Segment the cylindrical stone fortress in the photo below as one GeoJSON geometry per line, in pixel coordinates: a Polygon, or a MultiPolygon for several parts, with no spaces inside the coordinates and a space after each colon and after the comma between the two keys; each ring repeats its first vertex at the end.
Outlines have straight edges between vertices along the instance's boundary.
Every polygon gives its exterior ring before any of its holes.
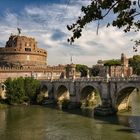
{"type": "Polygon", "coordinates": [[[5,47],[1,48],[0,49],[0,65],[4,65],[5,64],[10,65],[23,66],[32,66],[30,67],[38,66],[43,67],[47,65],[47,51],[44,50],[37,47],[37,43],[34,38],[27,37],[25,36],[15,35],[11,35],[6,43],[5,47]]]}

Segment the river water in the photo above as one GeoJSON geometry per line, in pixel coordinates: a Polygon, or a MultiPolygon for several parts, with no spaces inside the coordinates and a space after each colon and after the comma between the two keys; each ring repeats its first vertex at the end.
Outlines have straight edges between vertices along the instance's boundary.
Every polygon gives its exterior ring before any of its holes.
{"type": "Polygon", "coordinates": [[[0,109],[0,140],[140,140],[140,94],[133,94],[132,98],[132,110],[128,112],[123,113],[119,113],[115,116],[105,117],[97,117],[93,116],[93,112],[87,110],[79,111],[81,110],[63,111],[59,110],[40,106],[28,106],[14,107],[10,107],[6,109],[0,109]]]}

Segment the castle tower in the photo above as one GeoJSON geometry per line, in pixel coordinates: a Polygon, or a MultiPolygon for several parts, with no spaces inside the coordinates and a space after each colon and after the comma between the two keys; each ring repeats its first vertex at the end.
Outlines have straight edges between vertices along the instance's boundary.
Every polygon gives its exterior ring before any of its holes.
{"type": "Polygon", "coordinates": [[[43,49],[37,47],[37,43],[35,39],[30,37],[20,35],[20,30],[18,35],[11,35],[6,43],[5,47],[1,48],[0,49],[0,61],[1,59],[0,65],[7,65],[7,64],[11,66],[34,67],[45,67],[47,64],[47,51],[43,49]]]}

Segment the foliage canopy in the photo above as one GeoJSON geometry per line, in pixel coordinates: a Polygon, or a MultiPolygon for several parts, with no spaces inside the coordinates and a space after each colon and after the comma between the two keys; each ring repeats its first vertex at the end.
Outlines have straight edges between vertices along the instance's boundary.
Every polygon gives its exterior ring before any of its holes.
{"type": "Polygon", "coordinates": [[[7,103],[12,104],[20,104],[25,102],[32,103],[36,102],[37,93],[39,89],[40,85],[40,82],[38,80],[28,77],[24,78],[21,77],[14,79],[9,78],[5,81],[6,89],[7,103]]]}
{"type": "Polygon", "coordinates": [[[77,72],[81,72],[81,77],[83,77],[87,76],[87,73],[89,69],[88,66],[80,64],[77,64],[76,66],[76,70],[77,72]]]}
{"type": "Polygon", "coordinates": [[[103,64],[105,65],[103,66],[121,66],[122,64],[120,60],[116,60],[112,59],[114,60],[109,60],[103,64]]]}
{"type": "MultiPolygon", "coordinates": [[[[85,26],[87,24],[93,21],[98,21],[97,32],[98,34],[98,30],[100,22],[104,20],[107,15],[112,14],[114,15],[111,22],[107,23],[107,27],[111,25],[119,28],[123,28],[124,32],[126,33],[133,30],[133,31],[138,32],[140,28],[140,21],[138,18],[138,17],[140,14],[140,0],[91,0],[91,1],[90,5],[86,6],[82,6],[81,11],[83,12],[83,16],[80,16],[76,22],[71,25],[67,25],[68,30],[72,31],[73,35],[68,40],[68,42],[73,43],[75,39],[78,39],[82,34],[82,30],[85,26]]],[[[140,41],[136,39],[135,44],[136,42],[136,48],[140,43],[140,41]]]]}
{"type": "Polygon", "coordinates": [[[129,61],[130,66],[134,67],[133,68],[134,75],[135,74],[140,75],[140,55],[134,55],[133,58],[130,58],[129,61]]]}
{"type": "Polygon", "coordinates": [[[98,76],[98,75],[100,71],[100,66],[96,65],[97,66],[93,66],[91,69],[91,75],[94,76],[98,76]]]}

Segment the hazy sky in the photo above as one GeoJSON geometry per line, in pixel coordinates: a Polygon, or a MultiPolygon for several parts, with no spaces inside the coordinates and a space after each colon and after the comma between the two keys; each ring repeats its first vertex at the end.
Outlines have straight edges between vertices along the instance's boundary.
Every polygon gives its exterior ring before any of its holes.
{"type": "Polygon", "coordinates": [[[103,25],[114,16],[112,15],[108,16],[104,22],[101,24],[98,37],[96,34],[96,30],[97,24],[93,23],[86,26],[82,36],[80,39],[75,41],[74,45],[69,45],[67,42],[67,38],[70,37],[71,32],[68,31],[66,27],[67,24],[70,24],[76,21],[77,17],[81,15],[80,9],[82,5],[86,5],[90,3],[90,0],[0,0],[0,46],[4,47],[6,41],[11,33],[17,34],[17,27],[22,28],[22,35],[31,36],[35,38],[38,42],[38,47],[45,48],[48,52],[48,64],[50,65],[65,64],[70,63],[71,56],[73,56],[73,62],[78,63],[85,64],[91,66],[96,63],[98,59],[107,59],[120,58],[121,53],[125,53],[129,58],[135,54],[139,54],[139,50],[137,53],[134,53],[132,48],[134,44],[130,40],[134,37],[139,38],[140,34],[133,34],[129,33],[129,35],[124,34],[122,31],[112,27],[107,28],[103,25]]]}

